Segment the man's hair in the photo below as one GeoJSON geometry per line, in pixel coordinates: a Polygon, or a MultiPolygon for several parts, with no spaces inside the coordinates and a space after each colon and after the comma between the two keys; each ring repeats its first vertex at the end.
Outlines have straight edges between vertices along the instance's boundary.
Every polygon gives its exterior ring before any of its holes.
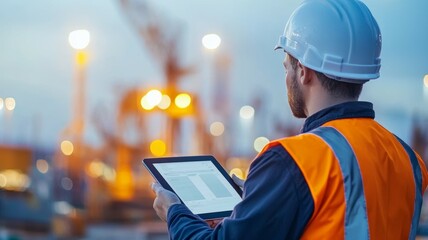
{"type": "MultiPolygon", "coordinates": [[[[314,70],[324,89],[325,89],[331,94],[336,97],[341,97],[358,98],[361,93],[362,89],[362,84],[359,84],[343,82],[332,79],[328,77],[322,73],[314,70]]],[[[297,67],[298,60],[292,56],[290,55],[289,54],[290,63],[294,71],[297,67]]]]}

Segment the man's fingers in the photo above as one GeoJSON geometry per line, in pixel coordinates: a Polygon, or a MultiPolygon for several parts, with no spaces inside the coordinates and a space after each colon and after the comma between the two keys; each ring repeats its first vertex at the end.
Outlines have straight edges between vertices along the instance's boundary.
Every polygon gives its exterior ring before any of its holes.
{"type": "Polygon", "coordinates": [[[232,174],[232,178],[235,183],[240,187],[242,188],[244,185],[244,181],[245,180],[241,179],[234,174],[232,174]]]}
{"type": "Polygon", "coordinates": [[[157,194],[160,192],[158,191],[160,191],[164,188],[157,182],[153,182],[151,185],[152,190],[157,194]]]}
{"type": "Polygon", "coordinates": [[[206,222],[211,228],[215,228],[222,220],[223,219],[214,219],[212,220],[207,220],[206,222]]]}

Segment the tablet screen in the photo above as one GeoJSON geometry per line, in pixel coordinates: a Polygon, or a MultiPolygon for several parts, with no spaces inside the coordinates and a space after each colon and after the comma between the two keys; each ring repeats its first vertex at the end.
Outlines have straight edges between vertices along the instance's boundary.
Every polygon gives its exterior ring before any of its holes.
{"type": "Polygon", "coordinates": [[[242,200],[237,192],[211,161],[190,161],[188,162],[178,162],[154,163],[153,165],[184,203],[194,214],[198,214],[229,211],[233,210],[236,204],[242,200]]]}

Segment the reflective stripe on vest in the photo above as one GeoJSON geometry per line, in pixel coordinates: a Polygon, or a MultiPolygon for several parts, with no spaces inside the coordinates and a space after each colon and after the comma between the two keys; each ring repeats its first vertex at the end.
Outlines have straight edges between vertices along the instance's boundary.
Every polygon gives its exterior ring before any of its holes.
{"type": "Polygon", "coordinates": [[[346,204],[345,217],[345,239],[369,239],[369,233],[366,202],[364,195],[364,190],[359,165],[354,153],[346,138],[339,132],[335,129],[331,127],[321,127],[309,132],[320,137],[330,146],[339,162],[343,178],[346,204]]]}
{"type": "Polygon", "coordinates": [[[416,237],[417,230],[420,214],[422,202],[422,195],[423,193],[418,191],[422,191],[422,175],[419,163],[418,162],[417,158],[414,152],[407,144],[403,142],[400,138],[396,137],[397,139],[402,145],[406,151],[410,159],[412,167],[414,177],[415,185],[415,197],[414,210],[413,215],[410,234],[409,235],[409,239],[415,239],[416,237]]]}

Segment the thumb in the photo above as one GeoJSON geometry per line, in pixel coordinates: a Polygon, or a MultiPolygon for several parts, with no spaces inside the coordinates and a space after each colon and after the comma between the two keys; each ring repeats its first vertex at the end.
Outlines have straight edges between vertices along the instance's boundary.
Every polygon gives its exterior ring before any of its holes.
{"type": "Polygon", "coordinates": [[[239,187],[243,188],[244,184],[245,181],[242,179],[238,177],[234,174],[232,174],[232,179],[239,187]]]}
{"type": "Polygon", "coordinates": [[[157,182],[153,182],[151,185],[151,187],[154,193],[155,192],[157,195],[159,192],[160,191],[164,188],[157,182]]]}

